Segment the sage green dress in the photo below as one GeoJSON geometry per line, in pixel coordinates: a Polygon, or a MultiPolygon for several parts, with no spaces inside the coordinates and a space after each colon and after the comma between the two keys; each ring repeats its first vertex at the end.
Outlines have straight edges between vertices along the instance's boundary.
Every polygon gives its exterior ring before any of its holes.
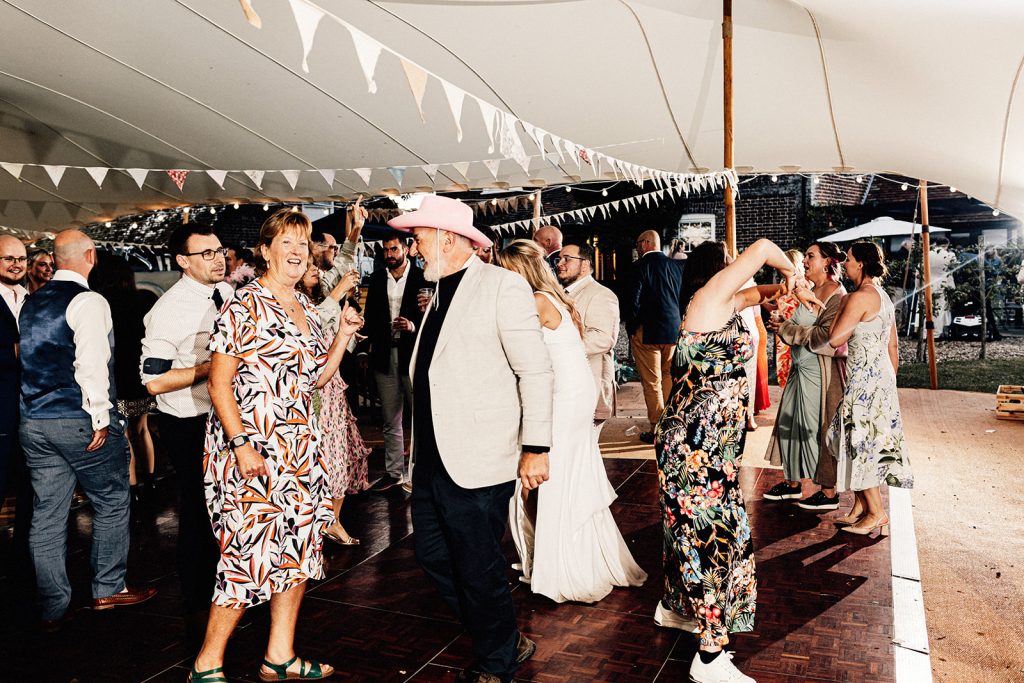
{"type": "MultiPolygon", "coordinates": [[[[819,439],[822,386],[821,367],[817,356],[807,346],[791,346],[791,367],[776,419],[777,427],[776,433],[785,479],[791,481],[812,478],[816,472],[820,450],[819,439]]],[[[790,319],[794,324],[811,327],[816,321],[816,315],[803,305],[799,305],[790,319]]]]}

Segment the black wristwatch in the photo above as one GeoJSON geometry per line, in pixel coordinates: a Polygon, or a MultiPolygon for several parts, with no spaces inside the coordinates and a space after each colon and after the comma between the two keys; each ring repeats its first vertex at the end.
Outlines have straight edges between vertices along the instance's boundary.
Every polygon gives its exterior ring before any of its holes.
{"type": "Polygon", "coordinates": [[[249,438],[246,434],[242,433],[230,439],[228,443],[231,449],[236,449],[251,443],[249,438]]]}

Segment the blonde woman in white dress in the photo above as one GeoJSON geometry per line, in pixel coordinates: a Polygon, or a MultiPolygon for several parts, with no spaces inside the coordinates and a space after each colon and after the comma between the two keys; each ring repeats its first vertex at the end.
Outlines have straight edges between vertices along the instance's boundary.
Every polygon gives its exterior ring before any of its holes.
{"type": "Polygon", "coordinates": [[[549,480],[534,492],[525,492],[520,482],[510,504],[510,526],[521,561],[524,582],[529,583],[533,592],[544,595],[557,602],[574,601],[592,603],[602,599],[616,586],[642,586],[647,574],[636,564],[608,508],[617,495],[609,483],[592,424],[597,395],[581,336],[581,320],[571,300],[556,282],[539,245],[529,240],[515,240],[497,255],[497,264],[523,276],[533,289],[544,336],[554,371],[553,429],[549,480]]]}

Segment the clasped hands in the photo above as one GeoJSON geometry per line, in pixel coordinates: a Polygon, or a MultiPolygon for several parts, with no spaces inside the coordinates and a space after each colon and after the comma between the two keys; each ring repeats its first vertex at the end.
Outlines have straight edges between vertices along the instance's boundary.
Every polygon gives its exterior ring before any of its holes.
{"type": "Polygon", "coordinates": [[[523,451],[520,458],[518,472],[519,478],[523,486],[524,491],[528,491],[536,489],[545,481],[549,480],[549,459],[547,453],[536,453],[527,451],[523,451]]]}

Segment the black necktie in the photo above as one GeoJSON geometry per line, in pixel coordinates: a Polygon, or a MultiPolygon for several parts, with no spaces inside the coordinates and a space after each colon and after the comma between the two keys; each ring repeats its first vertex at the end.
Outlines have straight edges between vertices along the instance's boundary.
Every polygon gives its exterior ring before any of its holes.
{"type": "Polygon", "coordinates": [[[224,300],[222,295],[219,289],[215,288],[211,297],[218,311],[223,306],[224,300]]]}

